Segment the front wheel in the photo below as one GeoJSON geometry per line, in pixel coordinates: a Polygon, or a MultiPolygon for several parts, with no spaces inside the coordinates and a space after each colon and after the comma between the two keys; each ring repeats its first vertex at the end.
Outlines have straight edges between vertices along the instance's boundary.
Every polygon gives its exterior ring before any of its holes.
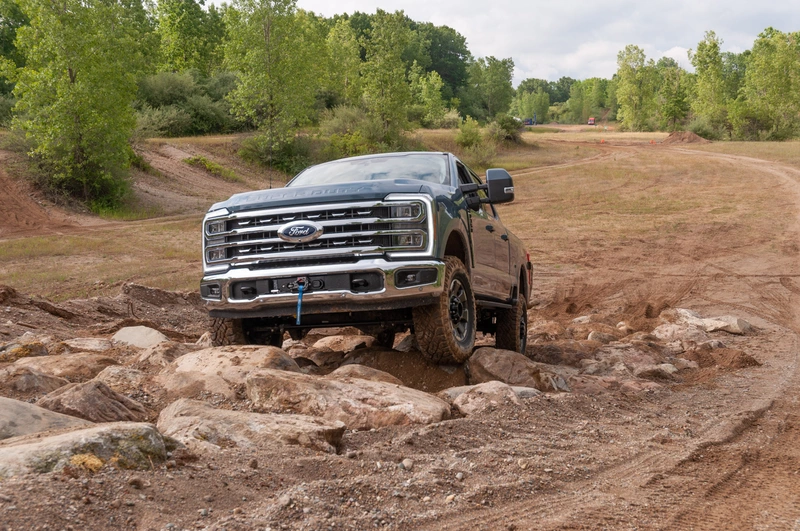
{"type": "Polygon", "coordinates": [[[413,315],[415,334],[420,351],[426,358],[435,363],[464,362],[471,356],[475,340],[476,324],[475,300],[466,268],[460,260],[454,257],[445,257],[445,272],[443,281],[444,289],[437,302],[433,304],[414,308],[413,315]]]}
{"type": "Polygon", "coordinates": [[[244,331],[243,323],[242,319],[212,318],[211,329],[211,340],[213,346],[243,345],[248,343],[247,337],[244,331]]]}
{"type": "Polygon", "coordinates": [[[525,302],[520,293],[511,309],[498,310],[496,320],[497,324],[496,333],[496,348],[500,349],[509,350],[525,354],[527,343],[527,310],[525,302]]]}

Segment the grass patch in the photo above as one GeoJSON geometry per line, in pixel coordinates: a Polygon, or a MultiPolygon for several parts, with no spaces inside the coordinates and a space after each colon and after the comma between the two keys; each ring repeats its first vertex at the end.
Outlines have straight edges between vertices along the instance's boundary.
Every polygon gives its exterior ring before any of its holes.
{"type": "Polygon", "coordinates": [[[525,132],[536,134],[555,133],[559,133],[560,131],[559,129],[551,127],[527,126],[525,128],[525,132]]]}
{"type": "Polygon", "coordinates": [[[242,182],[242,180],[236,173],[229,169],[224,167],[217,163],[201,156],[196,156],[183,159],[183,162],[192,166],[201,168],[205,170],[209,173],[230,182],[242,182]]]}

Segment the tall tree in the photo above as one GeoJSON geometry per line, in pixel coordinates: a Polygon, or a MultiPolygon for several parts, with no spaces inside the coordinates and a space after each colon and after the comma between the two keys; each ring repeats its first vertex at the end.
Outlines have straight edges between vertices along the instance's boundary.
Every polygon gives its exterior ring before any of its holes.
{"type": "Polygon", "coordinates": [[[696,71],[696,79],[695,96],[691,105],[693,112],[697,115],[705,118],[716,129],[720,129],[724,126],[727,116],[727,101],[722,58],[720,48],[723,41],[712,31],[707,31],[703,40],[699,42],[696,51],[689,50],[688,55],[696,71]]]}
{"type": "Polygon", "coordinates": [[[330,63],[327,69],[328,83],[328,90],[336,94],[339,100],[351,105],[359,104],[361,96],[361,87],[360,70],[361,66],[360,49],[355,32],[348,21],[340,18],[334,24],[327,36],[326,42],[330,63]]]}
{"type": "Polygon", "coordinates": [[[208,12],[203,9],[203,0],[160,0],[157,7],[158,21],[158,30],[161,46],[161,70],[179,72],[191,69],[197,70],[207,76],[219,65],[221,58],[221,46],[224,33],[224,27],[220,14],[213,5],[208,12]]]}
{"type": "Polygon", "coordinates": [[[467,85],[468,77],[467,68],[472,57],[467,47],[465,37],[453,29],[447,26],[435,26],[430,23],[420,24],[417,31],[423,34],[429,42],[430,64],[426,70],[437,72],[443,81],[442,96],[445,101],[451,100],[459,90],[467,85]]]}
{"type": "Polygon", "coordinates": [[[656,84],[655,63],[651,60],[647,61],[643,50],[636,45],[628,45],[618,55],[617,87],[616,92],[618,107],[617,118],[625,128],[636,131],[647,129],[648,121],[653,115],[655,104],[655,88],[656,84]]]}
{"type": "Polygon", "coordinates": [[[30,25],[18,28],[16,43],[26,58],[26,64],[10,73],[16,83],[14,92],[17,98],[15,127],[23,131],[33,144],[31,155],[37,159],[48,174],[52,185],[90,200],[114,203],[123,189],[121,173],[129,163],[131,152],[128,143],[135,124],[132,104],[137,90],[136,77],[146,66],[144,43],[148,41],[149,21],[140,0],[62,0],[57,3],[46,0],[18,0],[21,10],[30,20],[30,25]]]}
{"type": "MultiPolygon", "coordinates": [[[[16,47],[15,41],[18,28],[29,24],[28,18],[21,10],[16,0],[0,0],[0,57],[13,62],[16,67],[21,67],[24,63],[24,57],[16,47]]],[[[7,79],[0,77],[0,94],[7,94],[11,92],[13,85],[9,83],[7,79]]]]}
{"type": "Polygon", "coordinates": [[[442,79],[437,72],[434,71],[425,73],[420,65],[414,63],[409,73],[409,79],[412,97],[415,103],[420,106],[423,112],[421,121],[423,126],[430,127],[438,127],[441,123],[447,111],[446,105],[442,95],[442,91],[444,84],[442,79]]]}
{"type": "Polygon", "coordinates": [[[411,31],[406,24],[404,12],[389,13],[379,9],[373,18],[369,38],[362,41],[366,52],[366,61],[362,66],[362,78],[364,99],[368,109],[379,118],[387,134],[400,130],[406,126],[406,110],[411,100],[410,88],[406,80],[406,65],[403,60],[402,55],[411,38],[411,31]]]}
{"type": "Polygon", "coordinates": [[[800,51],[800,32],[790,33],[781,32],[770,27],[760,34],[754,44],[747,66],[744,85],[742,89],[736,112],[732,118],[733,126],[738,136],[755,138],[782,139],[788,138],[800,132],[800,51]]]}
{"type": "Polygon", "coordinates": [[[324,44],[317,22],[305,12],[296,11],[296,0],[236,0],[225,14],[230,39],[225,46],[225,59],[228,67],[238,73],[239,83],[228,95],[232,111],[238,118],[255,124],[260,132],[259,141],[268,164],[273,165],[276,150],[291,140],[298,126],[306,121],[313,109],[316,92],[322,77],[317,59],[324,55],[324,44]]]}
{"type": "Polygon", "coordinates": [[[481,120],[489,120],[501,113],[506,113],[509,109],[515,92],[511,83],[514,65],[512,58],[500,59],[490,56],[485,58],[481,58],[472,63],[469,68],[469,85],[460,95],[465,113],[481,120]]]}

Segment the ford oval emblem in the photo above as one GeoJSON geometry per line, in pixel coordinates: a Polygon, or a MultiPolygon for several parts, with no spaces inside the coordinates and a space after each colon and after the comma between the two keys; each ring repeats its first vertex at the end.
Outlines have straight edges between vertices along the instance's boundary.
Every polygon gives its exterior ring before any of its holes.
{"type": "Polygon", "coordinates": [[[297,221],[281,226],[278,230],[278,236],[285,241],[295,243],[304,243],[315,240],[322,235],[324,230],[323,226],[317,223],[309,221],[297,221]]]}

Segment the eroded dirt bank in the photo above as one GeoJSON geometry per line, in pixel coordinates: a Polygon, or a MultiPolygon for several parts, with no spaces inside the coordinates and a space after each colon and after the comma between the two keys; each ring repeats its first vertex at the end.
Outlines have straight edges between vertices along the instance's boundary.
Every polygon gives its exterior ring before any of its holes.
{"type": "MultiPolygon", "coordinates": [[[[335,454],[297,445],[246,445],[216,440],[215,448],[179,451],[138,471],[105,464],[94,473],[88,465],[0,480],[0,529],[374,529],[794,529],[800,522],[797,401],[800,396],[797,365],[800,348],[800,233],[798,169],[765,161],[691,151],[682,148],[611,146],[594,164],[530,171],[517,178],[518,200],[501,214],[534,252],[536,288],[529,355],[569,384],[570,392],[554,389],[465,413],[453,405],[450,418],[439,422],[344,431],[335,454]],[[719,331],[651,335],[656,328],[670,325],[670,309],[687,308],[705,317],[733,315],[754,325],[742,335],[719,331]],[[675,375],[636,373],[643,355],[680,369],[675,375]],[[621,366],[612,364],[609,349],[616,349],[621,366]]],[[[0,342],[11,342],[27,332],[36,337],[51,336],[51,349],[75,336],[108,338],[123,326],[144,325],[159,329],[176,344],[195,343],[206,325],[195,298],[126,285],[118,297],[51,303],[23,293],[0,295],[0,342]]],[[[329,369],[346,359],[375,360],[347,334],[329,346],[284,344],[295,360],[329,369]]],[[[222,410],[253,411],[254,395],[233,386],[230,397],[189,389],[185,394],[222,410]]],[[[140,389],[123,393],[143,403],[151,422],[174,398],[147,379],[140,389]]],[[[394,365],[373,363],[404,382],[415,369],[413,388],[433,387],[433,372],[411,361],[394,365]]],[[[141,348],[114,346],[106,355],[153,378],[165,368],[143,365],[141,348]]],[[[437,373],[437,389],[456,384],[437,373]]],[[[465,379],[463,367],[447,369],[465,379]]],[[[5,391],[11,398],[37,399],[5,391]]]]}

